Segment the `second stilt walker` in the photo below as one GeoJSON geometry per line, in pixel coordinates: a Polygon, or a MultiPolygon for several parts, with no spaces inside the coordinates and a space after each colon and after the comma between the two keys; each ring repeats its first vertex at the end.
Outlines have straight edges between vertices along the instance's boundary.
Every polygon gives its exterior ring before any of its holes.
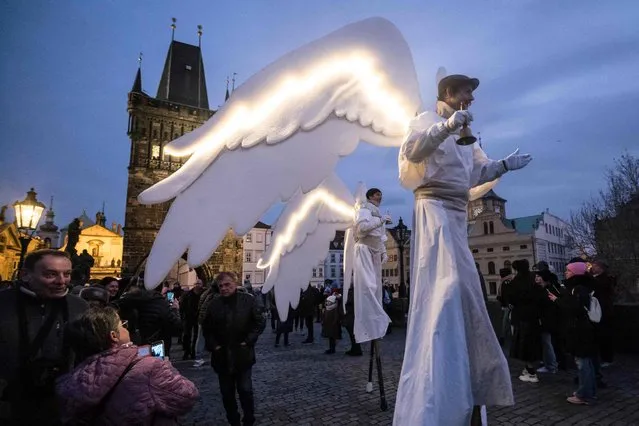
{"type": "Polygon", "coordinates": [[[379,341],[386,333],[390,319],[383,309],[382,300],[383,293],[381,271],[382,265],[387,259],[385,244],[387,238],[385,225],[391,223],[391,216],[381,214],[379,208],[382,201],[382,191],[376,188],[371,188],[366,193],[366,200],[357,200],[353,227],[351,232],[354,239],[353,267],[354,305],[355,312],[354,327],[354,335],[357,343],[371,342],[371,350],[367,391],[372,392],[373,359],[376,358],[380,395],[380,406],[384,412],[387,408],[382,375],[379,341]]]}

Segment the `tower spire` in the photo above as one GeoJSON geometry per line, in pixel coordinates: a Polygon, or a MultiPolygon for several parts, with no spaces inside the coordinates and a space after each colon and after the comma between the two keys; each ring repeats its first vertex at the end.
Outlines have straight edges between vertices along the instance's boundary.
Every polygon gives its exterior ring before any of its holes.
{"type": "Polygon", "coordinates": [[[166,86],[166,99],[169,99],[170,91],[171,72],[172,64],[172,59],[173,47],[174,37],[176,26],[176,21],[177,21],[175,17],[173,17],[171,26],[172,32],[171,44],[169,50],[168,65],[169,63],[168,72],[166,86]]]}
{"type": "Polygon", "coordinates": [[[235,89],[235,85],[237,73],[235,72],[233,72],[232,84],[232,88],[231,93],[234,92],[235,89]]]}
{"type": "Polygon", "coordinates": [[[225,101],[227,101],[228,100],[230,96],[229,90],[229,86],[230,80],[229,82],[229,78],[227,75],[226,82],[226,86],[225,101]]]}
{"type": "Polygon", "coordinates": [[[142,52],[140,52],[137,61],[138,59],[138,68],[134,82],[131,92],[135,92],[142,93],[141,73],[141,69],[142,57],[143,56],[142,52]]]}

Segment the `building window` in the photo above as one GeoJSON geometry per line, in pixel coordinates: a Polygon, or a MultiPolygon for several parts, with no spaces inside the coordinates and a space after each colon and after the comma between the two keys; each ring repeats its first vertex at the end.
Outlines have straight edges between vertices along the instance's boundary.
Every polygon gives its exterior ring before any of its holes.
{"type": "Polygon", "coordinates": [[[318,277],[321,278],[323,277],[323,268],[319,268],[318,271],[318,277]]]}
{"type": "Polygon", "coordinates": [[[487,252],[492,252],[495,250],[492,248],[487,248],[487,252]]]}
{"type": "Polygon", "coordinates": [[[520,245],[520,249],[527,249],[527,245],[525,243],[524,245],[520,245]]]}
{"type": "Polygon", "coordinates": [[[342,263],[343,263],[344,256],[342,255],[344,254],[340,254],[339,257],[339,262],[342,263]]]}
{"type": "Polygon", "coordinates": [[[394,275],[395,277],[399,276],[399,273],[397,268],[395,268],[394,271],[394,275]]]}
{"type": "Polygon", "coordinates": [[[487,235],[488,233],[488,225],[485,221],[483,224],[484,234],[487,235]]]}
{"type": "Polygon", "coordinates": [[[545,224],[545,229],[546,233],[549,233],[548,224],[545,224]]]}
{"type": "Polygon", "coordinates": [[[488,263],[488,274],[490,275],[494,275],[496,273],[495,268],[495,263],[491,261],[491,262],[488,263]]]}
{"type": "Polygon", "coordinates": [[[510,247],[509,246],[506,246],[502,247],[502,250],[505,251],[509,251],[510,249],[510,247]]]}
{"type": "Polygon", "coordinates": [[[477,253],[480,251],[477,249],[472,249],[472,253],[477,253]]]}
{"type": "Polygon", "coordinates": [[[250,262],[248,263],[252,262],[252,252],[248,251],[247,251],[245,255],[245,262],[250,262]]]}
{"type": "Polygon", "coordinates": [[[333,252],[330,256],[330,261],[331,263],[335,263],[336,261],[336,257],[334,253],[333,252]]]}
{"type": "Polygon", "coordinates": [[[504,268],[511,269],[511,262],[508,260],[507,259],[504,263],[504,268]]]}
{"type": "Polygon", "coordinates": [[[396,255],[393,255],[393,261],[397,262],[398,260],[398,255],[394,254],[396,255]]]}
{"type": "Polygon", "coordinates": [[[249,232],[246,236],[246,242],[252,242],[252,234],[250,233],[249,232]]]}
{"type": "Polygon", "coordinates": [[[489,282],[489,294],[492,295],[496,295],[497,293],[497,283],[493,281],[489,282]]]}
{"type": "Polygon", "coordinates": [[[151,154],[152,159],[158,159],[160,156],[160,146],[158,145],[153,145],[152,148],[152,156],[151,154]]]}
{"type": "Polygon", "coordinates": [[[256,236],[256,241],[257,243],[261,243],[263,242],[262,235],[263,234],[259,233],[256,236]]]}
{"type": "Polygon", "coordinates": [[[490,234],[494,234],[494,225],[493,221],[490,221],[489,224],[490,234]]]}
{"type": "Polygon", "coordinates": [[[336,269],[335,267],[331,267],[331,278],[335,278],[337,276],[336,273],[336,269]]]}
{"type": "Polygon", "coordinates": [[[318,269],[314,268],[312,270],[312,277],[315,278],[317,277],[317,270],[318,269]]]}

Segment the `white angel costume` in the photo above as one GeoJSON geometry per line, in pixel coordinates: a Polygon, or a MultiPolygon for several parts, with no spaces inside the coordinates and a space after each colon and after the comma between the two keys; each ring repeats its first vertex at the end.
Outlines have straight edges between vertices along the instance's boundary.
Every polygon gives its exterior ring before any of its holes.
{"type": "MultiPolygon", "coordinates": [[[[411,51],[400,31],[386,19],[371,18],[345,26],[278,59],[246,81],[204,125],[170,142],[163,150],[172,156],[191,156],[178,171],[144,191],[138,198],[143,205],[173,201],[148,257],[145,269],[145,286],[155,288],[186,252],[189,265],[196,268],[207,261],[230,227],[239,235],[245,235],[272,206],[283,201],[286,205],[275,226],[271,245],[257,264],[269,272],[262,292],[274,288],[277,310],[284,321],[290,306],[298,306],[300,293],[308,284],[314,266],[325,258],[336,230],[346,230],[345,277],[350,277],[354,260],[353,245],[354,197],[333,170],[339,159],[352,153],[360,141],[383,147],[400,147],[413,117],[421,106],[420,92],[411,51]]],[[[413,138],[428,128],[421,118],[412,122],[413,131],[403,148],[400,174],[405,185],[429,187],[416,203],[417,246],[413,272],[412,315],[396,417],[398,425],[457,425],[463,422],[439,421],[443,415],[464,417],[466,410],[474,404],[508,404],[513,402],[505,362],[489,331],[490,323],[483,307],[476,272],[466,244],[464,202],[447,195],[465,196],[471,186],[496,177],[497,172],[478,147],[457,148],[452,137],[430,153],[427,142],[413,138]],[[482,338],[471,336],[469,322],[474,321],[482,338]]],[[[362,330],[373,338],[388,318],[374,316],[372,330],[362,330]]],[[[489,183],[474,192],[479,197],[495,183],[489,183]]],[[[373,296],[381,311],[381,290],[373,296]]],[[[370,248],[361,246],[361,254],[370,248]]]]}
{"type": "MultiPolygon", "coordinates": [[[[474,405],[510,405],[514,403],[509,370],[486,310],[475,263],[468,247],[466,207],[470,188],[494,180],[505,172],[501,161],[489,160],[479,145],[461,146],[456,144],[457,134],[450,134],[441,119],[431,112],[420,114],[411,122],[410,131],[400,149],[399,159],[400,181],[415,192],[415,200],[410,305],[406,345],[394,416],[394,426],[434,425],[469,425],[474,405]]],[[[438,115],[447,119],[454,111],[447,104],[438,101],[438,115]]]]}
{"type": "Polygon", "coordinates": [[[354,260],[353,271],[355,320],[354,321],[354,335],[357,343],[361,343],[382,338],[386,333],[390,319],[384,311],[382,303],[382,282],[381,271],[383,260],[386,255],[385,242],[387,238],[385,224],[378,207],[368,201],[363,201],[356,209],[355,218],[353,228],[355,242],[354,247],[354,260]]]}

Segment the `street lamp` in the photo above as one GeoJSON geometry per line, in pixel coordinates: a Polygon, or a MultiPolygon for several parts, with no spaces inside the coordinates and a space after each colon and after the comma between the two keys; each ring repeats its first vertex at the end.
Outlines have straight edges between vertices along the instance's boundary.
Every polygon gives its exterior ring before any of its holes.
{"type": "Polygon", "coordinates": [[[408,245],[410,238],[410,233],[408,229],[404,224],[402,218],[400,217],[398,222],[398,226],[394,227],[394,232],[396,239],[399,252],[399,267],[400,271],[399,292],[399,297],[403,298],[407,297],[407,290],[405,281],[404,266],[404,248],[408,245]]]}
{"type": "Polygon", "coordinates": [[[29,243],[36,229],[46,205],[36,200],[36,193],[32,187],[23,201],[16,201],[13,205],[15,213],[15,218],[17,227],[20,232],[20,237],[21,251],[20,258],[17,270],[20,271],[22,267],[29,243]]]}

